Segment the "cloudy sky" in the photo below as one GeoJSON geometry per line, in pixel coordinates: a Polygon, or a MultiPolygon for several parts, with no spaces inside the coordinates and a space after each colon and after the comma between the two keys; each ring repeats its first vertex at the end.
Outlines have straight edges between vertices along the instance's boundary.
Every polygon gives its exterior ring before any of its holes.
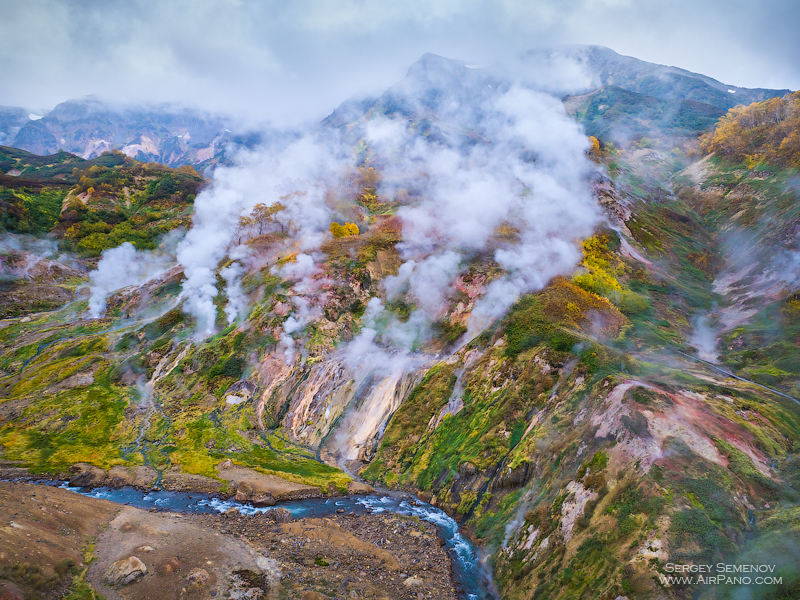
{"type": "Polygon", "coordinates": [[[426,51],[485,65],[535,46],[557,43],[601,44],[625,54],[710,75],[726,83],[750,87],[800,88],[800,39],[795,28],[800,19],[800,2],[793,0],[530,0],[70,0],[0,0],[0,105],[47,109],[66,99],[92,94],[118,100],[183,101],[203,107],[278,122],[319,119],[352,94],[378,93],[401,78],[410,64],[426,51]]]}

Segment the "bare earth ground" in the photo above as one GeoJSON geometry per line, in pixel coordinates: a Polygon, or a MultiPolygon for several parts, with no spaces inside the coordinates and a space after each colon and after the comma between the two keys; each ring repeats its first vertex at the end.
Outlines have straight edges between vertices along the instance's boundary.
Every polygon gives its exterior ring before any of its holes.
{"type": "Polygon", "coordinates": [[[29,562],[41,566],[46,573],[51,574],[60,562],[69,558],[79,565],[83,559],[81,548],[87,538],[97,535],[100,529],[115,516],[121,507],[108,501],[84,498],[66,490],[40,485],[0,482],[0,562],[8,564],[29,562]]]}
{"type": "MultiPolygon", "coordinates": [[[[108,600],[182,599],[191,600],[214,598],[321,600],[327,598],[438,599],[455,600],[450,559],[436,537],[434,526],[406,517],[385,513],[358,516],[342,514],[323,519],[308,519],[279,523],[268,515],[245,517],[236,511],[223,515],[187,515],[175,513],[155,513],[82,496],[64,489],[21,483],[0,482],[0,567],[9,579],[14,577],[13,567],[26,563],[56,578],[61,576],[61,591],[73,577],[57,568],[66,559],[72,559],[80,570],[87,541],[94,540],[94,557],[85,579],[108,600]],[[129,585],[110,587],[103,581],[109,566],[117,560],[135,556],[146,565],[148,573],[129,585]],[[200,584],[187,581],[188,574],[202,568],[208,578],[200,584]]],[[[50,589],[42,594],[28,581],[20,584],[27,598],[61,597],[50,589]]],[[[0,581],[0,597],[16,598],[21,596],[5,595],[0,581]]]]}

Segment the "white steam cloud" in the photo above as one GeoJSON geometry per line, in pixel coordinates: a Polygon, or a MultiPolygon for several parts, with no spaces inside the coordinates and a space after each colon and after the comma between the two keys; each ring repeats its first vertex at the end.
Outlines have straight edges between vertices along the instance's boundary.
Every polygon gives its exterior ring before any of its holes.
{"type": "MultiPolygon", "coordinates": [[[[310,135],[290,142],[283,149],[257,152],[244,152],[239,155],[237,166],[219,169],[215,173],[213,186],[200,194],[196,200],[192,228],[179,247],[178,259],[185,269],[186,280],[183,285],[184,309],[197,320],[198,332],[205,336],[215,331],[216,309],[213,301],[217,294],[217,266],[230,251],[239,219],[249,214],[257,203],[271,205],[279,201],[287,208],[278,215],[281,225],[292,229],[300,247],[306,249],[316,248],[325,237],[321,234],[330,222],[330,210],[324,203],[326,189],[335,175],[341,172],[344,158],[338,144],[310,135]]],[[[239,268],[228,267],[222,275],[227,284],[228,304],[225,311],[229,322],[233,322],[246,304],[241,291],[239,268]]]]}
{"type": "Polygon", "coordinates": [[[225,281],[227,285],[227,290],[228,302],[224,310],[229,324],[233,323],[241,312],[242,313],[247,304],[247,298],[241,286],[241,278],[245,271],[241,264],[237,262],[233,262],[232,264],[220,270],[220,275],[225,281]]]}
{"type": "MultiPolygon", "coordinates": [[[[498,71],[469,69],[456,62],[427,55],[409,70],[409,76],[382,96],[383,106],[399,106],[385,118],[379,109],[366,119],[355,113],[356,125],[285,138],[271,147],[238,154],[235,166],[217,169],[213,185],[197,196],[192,228],[178,247],[177,258],[184,268],[183,307],[196,319],[198,335],[214,333],[220,280],[224,281],[228,301],[223,313],[231,324],[245,311],[248,300],[240,283],[249,266],[259,262],[237,233],[240,218],[250,214],[255,205],[279,202],[285,207],[267,227],[283,234],[270,247],[271,254],[298,252],[296,259],[272,271],[293,284],[289,292],[292,307],[279,338],[279,349],[288,363],[296,358],[296,334],[320,315],[323,304],[320,249],[333,219],[353,212],[351,193],[341,178],[353,169],[353,146],[365,139],[370,163],[381,173],[378,196],[400,201],[396,214],[403,224],[399,272],[383,280],[383,296],[390,302],[406,297],[415,305],[407,320],[400,322],[378,297],[369,301],[360,335],[350,345],[353,356],[368,356],[376,364],[397,363],[401,356],[419,349],[432,334],[432,324],[445,317],[455,291],[455,283],[472,261],[492,259],[501,269],[478,296],[468,323],[468,337],[476,334],[492,320],[503,314],[520,295],[541,288],[554,276],[572,271],[580,258],[578,241],[591,233],[601,216],[587,184],[592,167],[585,154],[589,144],[581,128],[569,119],[553,90],[580,85],[584,73],[580,64],[556,71],[567,75],[558,80],[544,68],[513,84],[498,71]],[[425,117],[427,132],[417,117],[409,119],[408,114],[425,117]],[[220,269],[227,256],[232,262],[220,269]]],[[[100,284],[118,254],[109,252],[97,274],[95,311],[100,310],[108,287],[100,284]]],[[[133,282],[143,275],[134,269],[125,280],[133,282]]]]}
{"type": "MultiPolygon", "coordinates": [[[[367,304],[358,335],[333,360],[344,361],[359,383],[359,399],[346,414],[328,446],[341,458],[352,459],[368,448],[423,370],[438,359],[421,351],[444,319],[467,320],[466,312],[448,314],[470,267],[490,265],[470,288],[466,340],[503,314],[520,295],[543,288],[552,277],[573,271],[580,258],[580,243],[602,218],[588,186],[593,167],[586,155],[588,140],[580,127],[569,119],[553,91],[574,83],[553,80],[547,72],[512,83],[500,73],[466,67],[428,54],[409,70],[409,75],[372,104],[347,103],[327,121],[330,126],[275,142],[270,147],[238,154],[234,166],[216,169],[213,185],[197,196],[192,228],[177,248],[177,259],[184,266],[183,309],[196,319],[197,334],[204,337],[215,332],[218,310],[214,301],[223,283],[227,300],[223,313],[230,324],[240,318],[249,303],[241,282],[248,270],[294,254],[294,259],[271,270],[283,279],[288,302],[275,311],[286,317],[277,336],[277,354],[289,365],[306,356],[298,347],[304,328],[322,317],[327,289],[337,284],[325,277],[322,243],[330,238],[330,222],[357,220],[366,235],[381,224],[353,199],[358,180],[356,159],[375,169],[378,201],[390,201],[403,238],[396,248],[402,261],[396,275],[385,277],[367,304]],[[251,214],[256,204],[272,205],[278,201],[285,208],[243,231],[239,219],[251,214]],[[413,306],[403,321],[395,310],[400,301],[413,306]],[[268,237],[251,247],[244,242],[256,232],[268,237]]],[[[108,253],[96,277],[100,281],[118,254],[108,253]]],[[[570,82],[580,80],[580,64],[567,74],[570,82]]],[[[143,275],[130,273],[131,281],[143,275]]]]}
{"type": "MultiPolygon", "coordinates": [[[[383,168],[383,190],[388,197],[399,188],[416,189],[421,200],[396,211],[403,221],[403,241],[399,246],[404,261],[397,275],[384,280],[384,290],[389,301],[407,292],[415,303],[415,310],[404,324],[383,315],[383,305],[371,304],[365,320],[373,319],[382,343],[409,351],[426,337],[430,323],[441,317],[454,288],[454,279],[474,256],[489,252],[505,273],[491,282],[473,310],[469,323],[470,336],[478,333],[488,322],[502,314],[522,294],[541,288],[554,276],[572,271],[581,257],[577,241],[589,235],[601,217],[596,203],[589,192],[587,179],[592,167],[585,154],[589,144],[580,127],[567,117],[559,100],[546,93],[513,85],[504,92],[477,94],[480,105],[470,107],[468,118],[479,117],[467,124],[485,140],[466,149],[424,141],[399,121],[376,121],[367,128],[367,137],[380,156],[392,157],[383,168]],[[497,243],[497,231],[503,227],[514,232],[515,242],[497,243]]],[[[455,131],[463,123],[441,123],[443,131],[455,131]]],[[[465,112],[452,108],[454,121],[465,112]]],[[[375,336],[371,329],[365,335],[375,336]]]]}
{"type": "Polygon", "coordinates": [[[101,259],[96,270],[90,274],[91,285],[90,287],[89,314],[91,318],[100,318],[106,309],[106,299],[114,291],[133,285],[139,285],[164,271],[174,263],[174,255],[169,253],[169,247],[174,245],[174,240],[181,232],[176,232],[167,237],[161,247],[161,252],[137,251],[131,243],[126,242],[117,247],[103,251],[101,259]]]}

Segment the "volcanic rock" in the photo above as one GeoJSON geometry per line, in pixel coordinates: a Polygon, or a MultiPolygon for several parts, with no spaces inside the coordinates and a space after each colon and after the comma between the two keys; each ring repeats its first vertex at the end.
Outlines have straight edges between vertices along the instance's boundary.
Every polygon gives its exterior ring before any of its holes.
{"type": "Polygon", "coordinates": [[[187,584],[194,587],[200,587],[204,585],[209,581],[210,577],[209,573],[205,569],[199,568],[193,568],[187,576],[186,579],[187,584]]]}
{"type": "Polygon", "coordinates": [[[105,581],[110,585],[126,585],[136,581],[148,573],[147,567],[138,557],[131,556],[114,562],[105,574],[105,581]]]}

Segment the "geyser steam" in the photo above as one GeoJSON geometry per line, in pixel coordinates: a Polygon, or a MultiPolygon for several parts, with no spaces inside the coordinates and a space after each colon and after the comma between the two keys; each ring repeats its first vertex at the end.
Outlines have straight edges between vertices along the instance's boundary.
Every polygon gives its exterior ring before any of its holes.
{"type": "MultiPolygon", "coordinates": [[[[269,205],[279,201],[286,206],[279,219],[294,231],[293,239],[301,249],[315,249],[321,243],[330,220],[330,210],[324,203],[325,190],[332,186],[335,177],[342,172],[347,156],[337,142],[317,133],[291,141],[282,149],[265,149],[260,152],[241,152],[237,158],[237,166],[215,170],[213,186],[201,193],[196,200],[192,228],[178,248],[178,260],[184,266],[186,279],[183,285],[184,309],[197,319],[198,333],[208,335],[215,331],[216,309],[213,300],[217,294],[217,270],[219,263],[233,250],[235,230],[240,218],[250,213],[257,203],[269,205]]],[[[228,268],[223,275],[228,285],[226,316],[231,323],[245,307],[238,283],[242,273],[238,267],[228,268]]]]}
{"type": "MultiPolygon", "coordinates": [[[[469,336],[477,334],[488,322],[502,314],[522,294],[543,287],[551,277],[572,271],[581,256],[576,242],[589,234],[601,217],[586,184],[592,167],[585,154],[588,142],[580,127],[567,117],[560,100],[549,93],[548,77],[527,77],[527,84],[510,84],[497,75],[426,54],[402,82],[388,91],[383,102],[401,107],[400,115],[425,116],[431,131],[420,136],[421,123],[394,115],[371,118],[355,115],[355,126],[333,130],[320,128],[301,136],[290,136],[272,147],[240,152],[233,166],[216,170],[213,185],[197,196],[192,228],[177,248],[177,260],[184,267],[183,306],[196,319],[198,335],[213,334],[218,313],[214,302],[220,278],[224,281],[228,302],[223,311],[230,324],[245,310],[247,300],[240,283],[249,266],[265,263],[236,237],[238,222],[258,205],[283,204],[274,224],[290,236],[274,243],[272,255],[295,253],[296,259],[272,271],[293,284],[290,311],[283,325],[279,349],[288,363],[294,359],[296,334],[320,314],[321,255],[316,252],[327,237],[330,221],[354,209],[353,198],[342,198],[343,178],[354,171],[353,150],[360,137],[382,177],[376,193],[401,204],[395,213],[402,223],[402,241],[397,247],[403,262],[398,273],[383,280],[381,296],[390,301],[407,295],[415,307],[405,323],[393,317],[379,297],[370,301],[358,345],[368,342],[376,356],[385,350],[408,354],[430,338],[432,323],[446,316],[456,280],[477,256],[489,256],[503,270],[481,289],[468,320],[469,336]],[[221,264],[227,255],[233,262],[221,264]]],[[[107,288],[105,275],[124,259],[133,269],[124,280],[133,283],[143,276],[134,268],[143,261],[125,245],[106,254],[94,278],[92,313],[101,312],[107,288]]]]}

